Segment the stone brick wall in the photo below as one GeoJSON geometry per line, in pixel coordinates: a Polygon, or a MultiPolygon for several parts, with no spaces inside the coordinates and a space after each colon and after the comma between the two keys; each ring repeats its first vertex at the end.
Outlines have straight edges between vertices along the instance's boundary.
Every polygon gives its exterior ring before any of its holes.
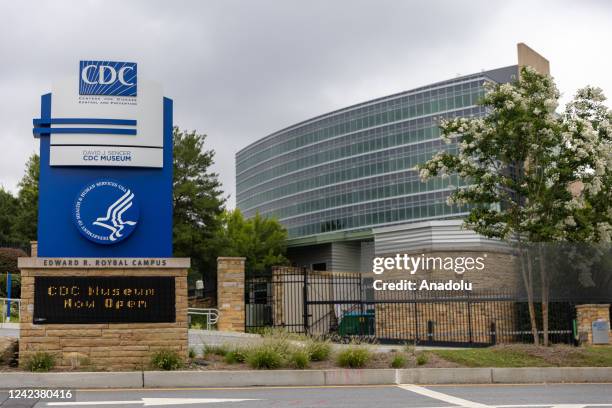
{"type": "Polygon", "coordinates": [[[514,331],[515,321],[513,310],[513,302],[497,302],[493,308],[480,302],[475,302],[470,305],[470,310],[465,302],[435,302],[414,304],[398,303],[375,304],[375,333],[378,338],[391,339],[414,339],[415,335],[420,341],[459,342],[489,343],[491,339],[491,323],[495,322],[497,330],[496,343],[510,343],[514,340],[512,335],[507,333],[514,331]],[[433,322],[433,336],[428,336],[428,321],[433,322]]]}
{"type": "MultiPolygon", "coordinates": [[[[466,302],[441,302],[421,302],[415,307],[411,304],[401,304],[385,303],[377,304],[375,308],[375,323],[376,336],[382,338],[414,338],[416,333],[421,341],[427,339],[428,320],[434,323],[433,341],[470,342],[470,328],[472,332],[472,342],[489,342],[491,323],[495,322],[497,327],[497,343],[513,342],[512,336],[501,334],[515,329],[514,303],[500,301],[493,306],[475,302],[471,304],[469,314],[466,302]]],[[[389,270],[379,275],[369,273],[364,276],[389,282],[397,282],[404,279],[414,281],[418,286],[423,279],[429,282],[465,281],[473,284],[473,293],[506,291],[514,292],[522,289],[522,282],[516,258],[508,252],[498,251],[447,251],[408,253],[412,256],[419,256],[423,253],[428,257],[453,258],[461,257],[484,258],[484,269],[467,271],[460,275],[450,270],[433,269],[416,271],[415,275],[403,270],[389,270]]],[[[375,291],[374,296],[376,300],[409,299],[413,296],[409,293],[396,292],[388,291],[375,291]]],[[[439,296],[451,297],[452,293],[445,292],[439,296]]],[[[428,295],[417,290],[416,295],[428,295]]],[[[436,293],[430,292],[430,296],[435,297],[436,293]]]]}
{"type": "MultiPolygon", "coordinates": [[[[585,304],[581,305],[577,305],[576,308],[577,315],[578,333],[581,338],[587,338],[587,344],[592,344],[592,323],[597,320],[602,319],[609,322],[610,316],[610,304],[585,304]]],[[[612,331],[610,334],[612,339],[612,331]]]]}
{"type": "Polygon", "coordinates": [[[245,258],[239,257],[219,257],[217,261],[217,303],[220,314],[217,326],[218,330],[223,331],[245,332],[245,324],[245,258]]]}
{"type": "Polygon", "coordinates": [[[77,364],[84,364],[83,368],[97,370],[140,370],[148,366],[152,352],[162,348],[177,350],[182,357],[187,357],[188,349],[187,296],[187,267],[179,268],[158,268],[100,269],[78,268],[63,269],[35,267],[21,267],[22,285],[21,324],[19,350],[20,364],[23,365],[31,355],[38,351],[46,351],[56,356],[56,367],[60,369],[71,369],[77,364]],[[78,324],[51,324],[33,325],[34,281],[35,276],[175,276],[175,295],[176,321],[172,323],[78,324]]]}

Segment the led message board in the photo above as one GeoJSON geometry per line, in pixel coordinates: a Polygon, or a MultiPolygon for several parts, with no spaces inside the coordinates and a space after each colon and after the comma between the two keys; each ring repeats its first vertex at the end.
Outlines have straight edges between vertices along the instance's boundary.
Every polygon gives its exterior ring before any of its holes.
{"type": "Polygon", "coordinates": [[[34,286],[34,324],[77,324],[110,323],[148,323],[175,322],[175,278],[154,276],[86,277],[35,277],[34,286]]]}

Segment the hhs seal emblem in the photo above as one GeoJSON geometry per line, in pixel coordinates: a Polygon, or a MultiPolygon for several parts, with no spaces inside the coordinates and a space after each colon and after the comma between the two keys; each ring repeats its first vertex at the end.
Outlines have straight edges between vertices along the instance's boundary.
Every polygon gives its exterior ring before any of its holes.
{"type": "Polygon", "coordinates": [[[74,218],[75,224],[81,234],[86,238],[98,244],[115,244],[127,238],[136,228],[139,216],[139,208],[134,192],[129,188],[114,180],[97,180],[84,187],[77,197],[74,206],[74,218]]]}

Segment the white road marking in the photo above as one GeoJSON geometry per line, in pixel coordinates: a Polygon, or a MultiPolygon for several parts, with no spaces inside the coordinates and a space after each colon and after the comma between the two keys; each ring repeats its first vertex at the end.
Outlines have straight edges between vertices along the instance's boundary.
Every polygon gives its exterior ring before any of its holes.
{"type": "MultiPolygon", "coordinates": [[[[498,405],[488,405],[489,408],[537,408],[541,407],[554,408],[574,408],[607,407],[612,407],[612,403],[604,404],[582,403],[584,404],[560,404],[551,403],[547,404],[526,404],[522,405],[520,404],[498,405]]],[[[432,407],[412,407],[412,406],[408,408],[460,408],[456,406],[432,407]]],[[[464,406],[460,407],[464,408],[464,406]]]]}
{"type": "Polygon", "coordinates": [[[78,406],[113,405],[140,404],[144,406],[153,406],[176,405],[199,404],[230,402],[254,401],[258,399],[231,399],[209,398],[143,398],[140,400],[112,401],[92,401],[58,402],[48,402],[46,406],[78,406]]]}
{"type": "Polygon", "coordinates": [[[500,405],[495,405],[494,408],[515,408],[538,407],[563,408],[571,408],[594,407],[612,407],[612,402],[610,403],[601,404],[595,403],[569,404],[557,404],[553,403],[545,404],[528,404],[522,405],[518,404],[500,405]]]}
{"type": "MultiPolygon", "coordinates": [[[[424,387],[411,384],[402,384],[397,387],[428,397],[435,399],[464,408],[527,408],[538,407],[561,408],[574,408],[597,407],[612,407],[612,403],[606,403],[602,404],[594,403],[569,404],[563,403],[535,404],[519,404],[497,405],[489,405],[475,402],[428,389],[424,387]]],[[[445,407],[448,408],[457,408],[455,407],[445,407]]]]}
{"type": "Polygon", "coordinates": [[[471,408],[491,408],[491,406],[471,401],[456,397],[436,391],[431,390],[424,387],[419,386],[410,384],[399,384],[398,387],[411,392],[425,396],[430,398],[439,400],[450,404],[457,405],[462,407],[471,408]]]}

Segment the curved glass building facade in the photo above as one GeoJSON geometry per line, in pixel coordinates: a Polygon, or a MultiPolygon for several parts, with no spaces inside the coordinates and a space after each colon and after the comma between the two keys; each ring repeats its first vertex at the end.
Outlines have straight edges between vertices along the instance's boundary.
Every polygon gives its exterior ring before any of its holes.
{"type": "Polygon", "coordinates": [[[456,217],[466,213],[467,207],[446,205],[446,200],[451,191],[463,182],[455,176],[421,183],[415,166],[426,161],[439,151],[456,149],[456,145],[441,142],[438,125],[440,118],[479,116],[485,114],[484,107],[476,105],[484,93],[484,82],[509,82],[517,77],[517,65],[444,81],[344,108],[300,123],[267,136],[239,151],[236,156],[237,205],[248,218],[258,212],[264,216],[276,217],[288,230],[291,246],[371,237],[373,228],[403,223],[456,217]]]}

